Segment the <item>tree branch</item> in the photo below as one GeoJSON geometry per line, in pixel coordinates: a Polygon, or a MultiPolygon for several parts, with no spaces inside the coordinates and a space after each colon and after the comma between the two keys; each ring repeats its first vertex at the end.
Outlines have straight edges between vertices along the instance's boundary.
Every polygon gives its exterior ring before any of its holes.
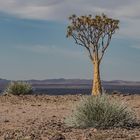
{"type": "Polygon", "coordinates": [[[100,63],[102,59],[106,50],[108,47],[111,40],[111,35],[108,34],[108,39],[106,45],[104,45],[104,37],[106,36],[103,36],[102,41],[102,46],[103,44],[102,49],[101,55],[99,59],[99,61],[100,63]]]}
{"type": "Polygon", "coordinates": [[[77,35],[72,34],[72,36],[74,39],[76,44],[80,45],[86,48],[89,54],[90,59],[93,61],[93,57],[90,49],[85,43],[85,41],[77,37],[75,36],[77,35]],[[82,43],[77,42],[80,41],[82,43]]]}

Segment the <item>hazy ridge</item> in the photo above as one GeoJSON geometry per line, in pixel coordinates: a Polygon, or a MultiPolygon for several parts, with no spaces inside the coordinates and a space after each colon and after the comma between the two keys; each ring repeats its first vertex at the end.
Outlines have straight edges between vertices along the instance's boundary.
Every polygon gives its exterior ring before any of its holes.
{"type": "MultiPolygon", "coordinates": [[[[59,79],[55,79],[37,80],[29,80],[25,81],[28,82],[32,85],[35,92],[36,93],[48,94],[52,95],[56,95],[73,94],[90,94],[91,92],[92,84],[92,80],[88,79],[67,79],[61,78],[59,79]]],[[[115,80],[111,81],[102,81],[102,83],[104,90],[110,93],[115,91],[123,93],[136,94],[140,94],[140,81],[126,81],[118,80],[115,80]]],[[[7,86],[9,82],[11,82],[10,80],[2,79],[0,79],[0,91],[2,92],[6,86],[7,86]]]]}

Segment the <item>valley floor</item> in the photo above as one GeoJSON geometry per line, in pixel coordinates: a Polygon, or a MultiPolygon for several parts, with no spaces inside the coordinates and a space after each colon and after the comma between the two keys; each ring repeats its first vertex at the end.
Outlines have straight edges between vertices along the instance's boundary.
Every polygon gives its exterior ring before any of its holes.
{"type": "MultiPolygon", "coordinates": [[[[62,96],[34,95],[19,96],[5,95],[7,96],[2,95],[0,98],[0,140],[58,140],[54,137],[60,138],[62,140],[65,138],[67,140],[140,140],[140,127],[136,128],[121,129],[119,128],[103,130],[98,130],[93,128],[83,129],[78,129],[70,128],[66,127],[64,123],[64,119],[71,114],[74,106],[80,99],[82,95],[66,95],[62,96]]],[[[132,108],[136,113],[139,120],[140,118],[140,95],[127,95],[129,96],[121,95],[108,95],[112,98],[118,98],[132,108]]]]}

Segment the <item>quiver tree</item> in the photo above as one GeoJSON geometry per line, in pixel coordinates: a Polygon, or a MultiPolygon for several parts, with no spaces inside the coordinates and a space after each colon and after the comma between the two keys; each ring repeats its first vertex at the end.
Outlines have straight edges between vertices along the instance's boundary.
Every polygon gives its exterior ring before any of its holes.
{"type": "Polygon", "coordinates": [[[93,76],[94,80],[93,79],[92,95],[98,95],[102,94],[102,89],[100,77],[100,67],[101,61],[104,55],[104,54],[110,43],[112,36],[119,27],[118,24],[119,24],[119,20],[117,20],[110,18],[103,14],[101,15],[97,15],[94,17],[90,16],[92,15],[86,16],[81,16],[77,17],[76,15],[72,15],[69,19],[71,23],[70,24],[67,28],[67,37],[72,37],[75,41],[75,43],[79,45],[85,47],[89,54],[89,56],[93,64],[94,68],[93,76]]]}

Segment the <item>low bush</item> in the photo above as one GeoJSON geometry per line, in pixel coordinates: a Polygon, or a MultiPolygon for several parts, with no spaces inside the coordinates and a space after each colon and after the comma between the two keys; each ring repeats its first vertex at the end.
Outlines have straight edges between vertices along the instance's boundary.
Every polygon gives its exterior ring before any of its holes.
{"type": "Polygon", "coordinates": [[[18,95],[22,95],[31,94],[32,92],[32,87],[29,83],[25,82],[11,82],[7,87],[4,92],[4,94],[9,94],[18,95]]]}
{"type": "Polygon", "coordinates": [[[135,122],[135,116],[133,112],[125,105],[123,103],[119,103],[119,102],[113,99],[109,100],[111,99],[107,96],[103,95],[102,96],[98,96],[96,97],[92,96],[84,98],[82,100],[75,109],[70,117],[65,120],[66,124],[67,125],[71,127],[76,127],[85,128],[90,127],[101,128],[120,127],[124,127],[129,125],[129,126],[135,122]]]}

